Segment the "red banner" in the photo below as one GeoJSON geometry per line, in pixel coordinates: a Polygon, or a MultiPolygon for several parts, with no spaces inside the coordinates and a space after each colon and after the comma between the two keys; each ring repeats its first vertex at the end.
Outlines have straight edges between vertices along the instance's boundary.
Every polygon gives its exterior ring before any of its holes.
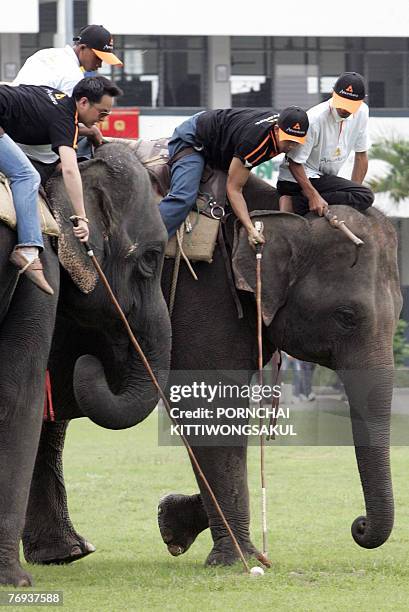
{"type": "Polygon", "coordinates": [[[127,108],[114,107],[111,114],[100,123],[100,128],[103,135],[106,136],[120,138],[139,138],[139,109],[134,107],[125,107],[127,108]]]}

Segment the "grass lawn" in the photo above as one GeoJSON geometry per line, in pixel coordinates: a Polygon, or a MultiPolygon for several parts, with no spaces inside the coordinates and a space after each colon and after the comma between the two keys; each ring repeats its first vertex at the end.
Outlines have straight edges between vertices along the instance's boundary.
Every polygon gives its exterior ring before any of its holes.
{"type": "MultiPolygon", "coordinates": [[[[159,496],[170,491],[193,493],[197,489],[185,450],[180,447],[158,447],[156,413],[137,428],[120,432],[103,431],[84,419],[72,423],[69,429],[65,457],[65,470],[71,517],[78,531],[97,547],[97,552],[74,565],[55,567],[31,567],[36,589],[45,590],[59,589],[64,591],[64,610],[77,611],[157,610],[199,611],[204,610],[257,610],[302,611],[409,610],[409,488],[408,484],[409,448],[395,447],[392,451],[396,511],[395,528],[389,541],[378,550],[361,550],[350,537],[351,521],[363,512],[363,501],[352,447],[279,447],[267,449],[269,536],[269,554],[274,566],[261,579],[252,579],[243,574],[242,567],[207,569],[202,565],[211,548],[210,533],[203,533],[187,554],[177,558],[170,557],[160,537],[156,521],[156,507],[159,496]]],[[[260,527],[259,448],[251,447],[249,451],[249,472],[252,506],[252,536],[258,546],[261,542],[260,527]]]]}

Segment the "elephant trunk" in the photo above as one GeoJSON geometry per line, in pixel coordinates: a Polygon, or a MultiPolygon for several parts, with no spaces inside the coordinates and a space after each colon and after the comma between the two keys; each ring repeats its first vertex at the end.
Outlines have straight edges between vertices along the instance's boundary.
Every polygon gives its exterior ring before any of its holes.
{"type": "Polygon", "coordinates": [[[393,384],[393,366],[386,367],[357,372],[344,372],[341,376],[344,382],[350,405],[353,436],[357,461],[366,505],[366,516],[358,517],[353,523],[351,529],[355,542],[365,549],[380,547],[388,538],[392,530],[394,521],[394,505],[390,465],[390,420],[393,384]]]}
{"type": "MultiPolygon", "coordinates": [[[[159,398],[157,390],[132,344],[130,350],[119,393],[115,394],[110,388],[102,363],[96,357],[89,355],[83,355],[76,362],[74,372],[74,392],[77,403],[82,413],[100,426],[110,429],[123,429],[131,427],[141,422],[150,414],[157,404],[159,398]]],[[[157,307],[154,320],[150,320],[148,339],[143,339],[134,332],[144,349],[145,355],[162,389],[165,388],[169,371],[171,343],[171,331],[169,317],[166,306],[162,296],[158,297],[157,307]]]]}

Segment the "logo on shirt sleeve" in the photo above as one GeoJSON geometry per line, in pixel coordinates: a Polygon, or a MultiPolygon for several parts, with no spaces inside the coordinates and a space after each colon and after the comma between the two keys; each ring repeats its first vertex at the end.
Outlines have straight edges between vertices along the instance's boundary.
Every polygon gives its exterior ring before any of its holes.
{"type": "Polygon", "coordinates": [[[51,101],[54,105],[58,105],[58,100],[60,100],[66,97],[66,94],[58,92],[52,89],[46,88],[44,88],[47,94],[51,101]]]}

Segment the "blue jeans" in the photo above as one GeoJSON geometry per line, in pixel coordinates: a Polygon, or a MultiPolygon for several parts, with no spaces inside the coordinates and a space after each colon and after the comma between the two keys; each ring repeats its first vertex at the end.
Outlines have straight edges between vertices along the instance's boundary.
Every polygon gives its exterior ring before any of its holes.
{"type": "MultiPolygon", "coordinates": [[[[205,164],[204,155],[198,151],[183,157],[171,166],[171,181],[169,193],[161,202],[159,206],[160,213],[167,229],[169,238],[173,236],[196,202],[200,182],[205,164]]],[[[196,147],[200,150],[201,146],[196,137],[196,128],[199,113],[184,122],[176,128],[168,145],[170,158],[187,147],[196,147]]]]}
{"type": "Polygon", "coordinates": [[[40,183],[40,176],[22,151],[7,134],[3,134],[0,138],[0,170],[8,177],[13,197],[17,220],[17,229],[18,241],[17,246],[35,246],[41,249],[44,247],[37,205],[38,197],[38,191],[40,183]]]}
{"type": "Polygon", "coordinates": [[[93,147],[91,143],[87,137],[79,137],[78,142],[77,151],[76,149],[77,158],[80,158],[81,160],[88,159],[88,160],[93,158],[93,147]]]}

